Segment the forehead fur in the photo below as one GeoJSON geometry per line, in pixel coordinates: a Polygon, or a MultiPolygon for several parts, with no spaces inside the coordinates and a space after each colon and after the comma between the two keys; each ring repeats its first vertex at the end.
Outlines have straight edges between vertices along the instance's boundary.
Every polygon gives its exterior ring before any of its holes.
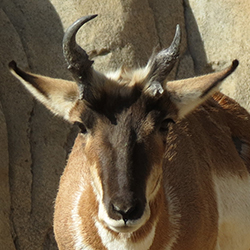
{"type": "Polygon", "coordinates": [[[100,84],[93,89],[93,94],[91,99],[87,100],[86,105],[92,110],[98,113],[106,116],[112,122],[116,121],[115,116],[123,111],[128,109],[132,106],[138,107],[132,111],[138,115],[138,111],[147,112],[154,109],[159,110],[163,110],[170,105],[170,101],[166,90],[161,97],[155,98],[151,96],[146,91],[148,79],[148,75],[149,71],[147,67],[139,69],[135,70],[129,70],[122,68],[115,72],[106,74],[104,83],[100,84]]]}
{"type": "Polygon", "coordinates": [[[142,87],[145,83],[145,79],[146,80],[150,72],[150,68],[148,66],[141,68],[133,69],[129,69],[123,66],[123,67],[114,72],[110,72],[106,74],[107,79],[111,79],[116,82],[120,82],[118,83],[122,85],[127,85],[132,86],[136,84],[140,84],[140,82],[142,87]]]}
{"type": "Polygon", "coordinates": [[[116,71],[107,73],[103,76],[104,80],[97,83],[92,91],[96,92],[95,95],[95,99],[93,102],[100,98],[103,94],[111,97],[126,98],[133,98],[134,92],[138,92],[143,93],[148,80],[148,76],[150,71],[147,67],[141,68],[134,70],[123,67],[116,71]]]}

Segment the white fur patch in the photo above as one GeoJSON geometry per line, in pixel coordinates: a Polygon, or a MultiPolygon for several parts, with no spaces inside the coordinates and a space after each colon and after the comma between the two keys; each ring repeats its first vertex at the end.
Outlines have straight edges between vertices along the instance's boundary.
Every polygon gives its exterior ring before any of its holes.
{"type": "Polygon", "coordinates": [[[106,77],[115,81],[119,82],[119,80],[129,80],[128,84],[131,85],[132,83],[132,85],[137,82],[143,81],[147,76],[149,73],[151,68],[148,64],[147,66],[139,68],[138,68],[134,70],[123,71],[123,69],[121,68],[113,72],[107,72],[105,75],[106,77]],[[124,79],[119,79],[122,77],[124,77],[124,79]]]}
{"type": "Polygon", "coordinates": [[[235,250],[250,250],[250,176],[241,178],[237,176],[229,175],[225,177],[220,177],[214,176],[215,189],[217,194],[218,205],[219,219],[219,224],[218,249],[235,250]]]}
{"type": "Polygon", "coordinates": [[[154,238],[155,232],[155,226],[153,226],[151,232],[147,235],[141,240],[137,242],[133,242],[130,240],[131,234],[132,233],[122,233],[118,234],[118,237],[109,232],[97,219],[95,224],[98,230],[98,232],[101,237],[103,245],[109,250],[145,250],[149,249],[152,244],[154,238]]]}
{"type": "Polygon", "coordinates": [[[92,248],[88,247],[86,247],[84,243],[84,239],[82,235],[81,227],[82,223],[82,220],[79,214],[79,205],[80,199],[83,193],[84,189],[84,185],[82,182],[80,186],[79,185],[79,190],[74,195],[75,197],[73,205],[73,208],[71,212],[71,217],[73,222],[71,226],[71,232],[74,238],[74,243],[75,250],[80,250],[84,249],[88,250],[92,250],[92,248]]]}
{"type": "Polygon", "coordinates": [[[120,79],[121,73],[121,69],[118,69],[118,70],[105,73],[105,75],[106,77],[115,81],[118,81],[119,77],[120,79]]]}

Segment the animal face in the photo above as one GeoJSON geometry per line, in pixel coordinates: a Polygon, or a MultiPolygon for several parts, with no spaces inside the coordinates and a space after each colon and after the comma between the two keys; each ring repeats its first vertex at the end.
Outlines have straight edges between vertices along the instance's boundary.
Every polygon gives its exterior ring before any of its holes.
{"type": "Polygon", "coordinates": [[[111,98],[112,94],[106,92],[102,89],[98,96],[100,100],[94,100],[93,104],[82,104],[82,110],[78,109],[81,119],[80,126],[82,130],[81,135],[85,144],[84,149],[86,157],[91,174],[93,187],[98,198],[99,206],[99,219],[103,221],[111,228],[116,231],[131,231],[135,230],[143,224],[150,216],[150,208],[149,204],[155,197],[161,184],[163,155],[165,150],[168,127],[173,123],[172,119],[168,118],[171,103],[167,95],[167,93],[156,99],[144,93],[141,84],[137,84],[133,86],[118,86],[116,90],[116,95],[111,98]]]}
{"type": "Polygon", "coordinates": [[[223,71],[200,77],[178,81],[166,82],[166,78],[173,67],[178,57],[181,37],[179,27],[177,26],[175,37],[169,48],[152,56],[146,66],[135,70],[127,70],[121,69],[114,73],[105,74],[95,71],[85,51],[76,44],[75,37],[78,30],[83,24],[96,16],[88,16],[77,20],[66,32],[63,43],[64,55],[69,68],[76,82],[68,81],[46,77],[25,72],[18,68],[15,62],[11,62],[9,66],[12,72],[34,96],[54,113],[73,123],[78,123],[81,130],[78,141],[82,146],[82,152],[76,156],[84,160],[84,166],[77,166],[77,171],[83,167],[87,168],[88,175],[98,203],[98,218],[110,229],[117,232],[133,232],[144,225],[151,216],[151,205],[157,197],[162,186],[162,175],[165,149],[168,145],[168,129],[177,121],[190,112],[198,105],[206,100],[219,86],[223,79],[233,72],[238,65],[238,61],[234,61],[232,65],[223,71]]]}

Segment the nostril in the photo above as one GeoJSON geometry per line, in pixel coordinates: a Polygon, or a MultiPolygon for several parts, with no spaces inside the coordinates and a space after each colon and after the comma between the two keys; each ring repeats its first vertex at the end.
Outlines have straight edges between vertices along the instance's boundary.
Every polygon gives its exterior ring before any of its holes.
{"type": "Polygon", "coordinates": [[[139,206],[134,206],[130,208],[125,212],[127,213],[123,214],[123,219],[125,222],[125,224],[128,220],[132,220],[139,219],[141,217],[142,213],[140,213],[139,208],[139,206]]]}
{"type": "Polygon", "coordinates": [[[112,204],[112,208],[114,213],[119,214],[125,222],[125,223],[129,220],[134,220],[138,219],[142,216],[143,212],[143,206],[139,204],[141,203],[136,203],[132,205],[130,204],[126,205],[122,204],[114,204],[116,203],[112,204]]]}

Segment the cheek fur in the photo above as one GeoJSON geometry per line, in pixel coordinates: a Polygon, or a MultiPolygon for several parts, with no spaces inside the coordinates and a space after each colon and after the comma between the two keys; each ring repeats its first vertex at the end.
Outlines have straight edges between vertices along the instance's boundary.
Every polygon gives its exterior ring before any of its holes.
{"type": "Polygon", "coordinates": [[[98,200],[101,200],[103,195],[101,177],[101,172],[100,168],[101,168],[98,158],[98,153],[97,155],[98,149],[98,145],[93,138],[89,136],[86,143],[85,150],[87,158],[88,171],[89,171],[91,178],[91,183],[97,196],[98,200]]]}
{"type": "Polygon", "coordinates": [[[100,177],[99,171],[96,163],[95,165],[91,166],[91,170],[89,171],[91,171],[92,181],[92,185],[94,189],[96,194],[99,201],[101,201],[103,196],[103,192],[102,183],[100,177]]]}
{"type": "Polygon", "coordinates": [[[162,139],[162,136],[159,135],[156,139],[149,144],[149,146],[148,151],[150,156],[149,160],[151,163],[151,171],[149,176],[147,180],[146,189],[146,193],[147,201],[149,202],[154,198],[158,191],[161,183],[163,170],[162,169],[163,160],[162,160],[165,150],[165,145],[162,139]]]}

